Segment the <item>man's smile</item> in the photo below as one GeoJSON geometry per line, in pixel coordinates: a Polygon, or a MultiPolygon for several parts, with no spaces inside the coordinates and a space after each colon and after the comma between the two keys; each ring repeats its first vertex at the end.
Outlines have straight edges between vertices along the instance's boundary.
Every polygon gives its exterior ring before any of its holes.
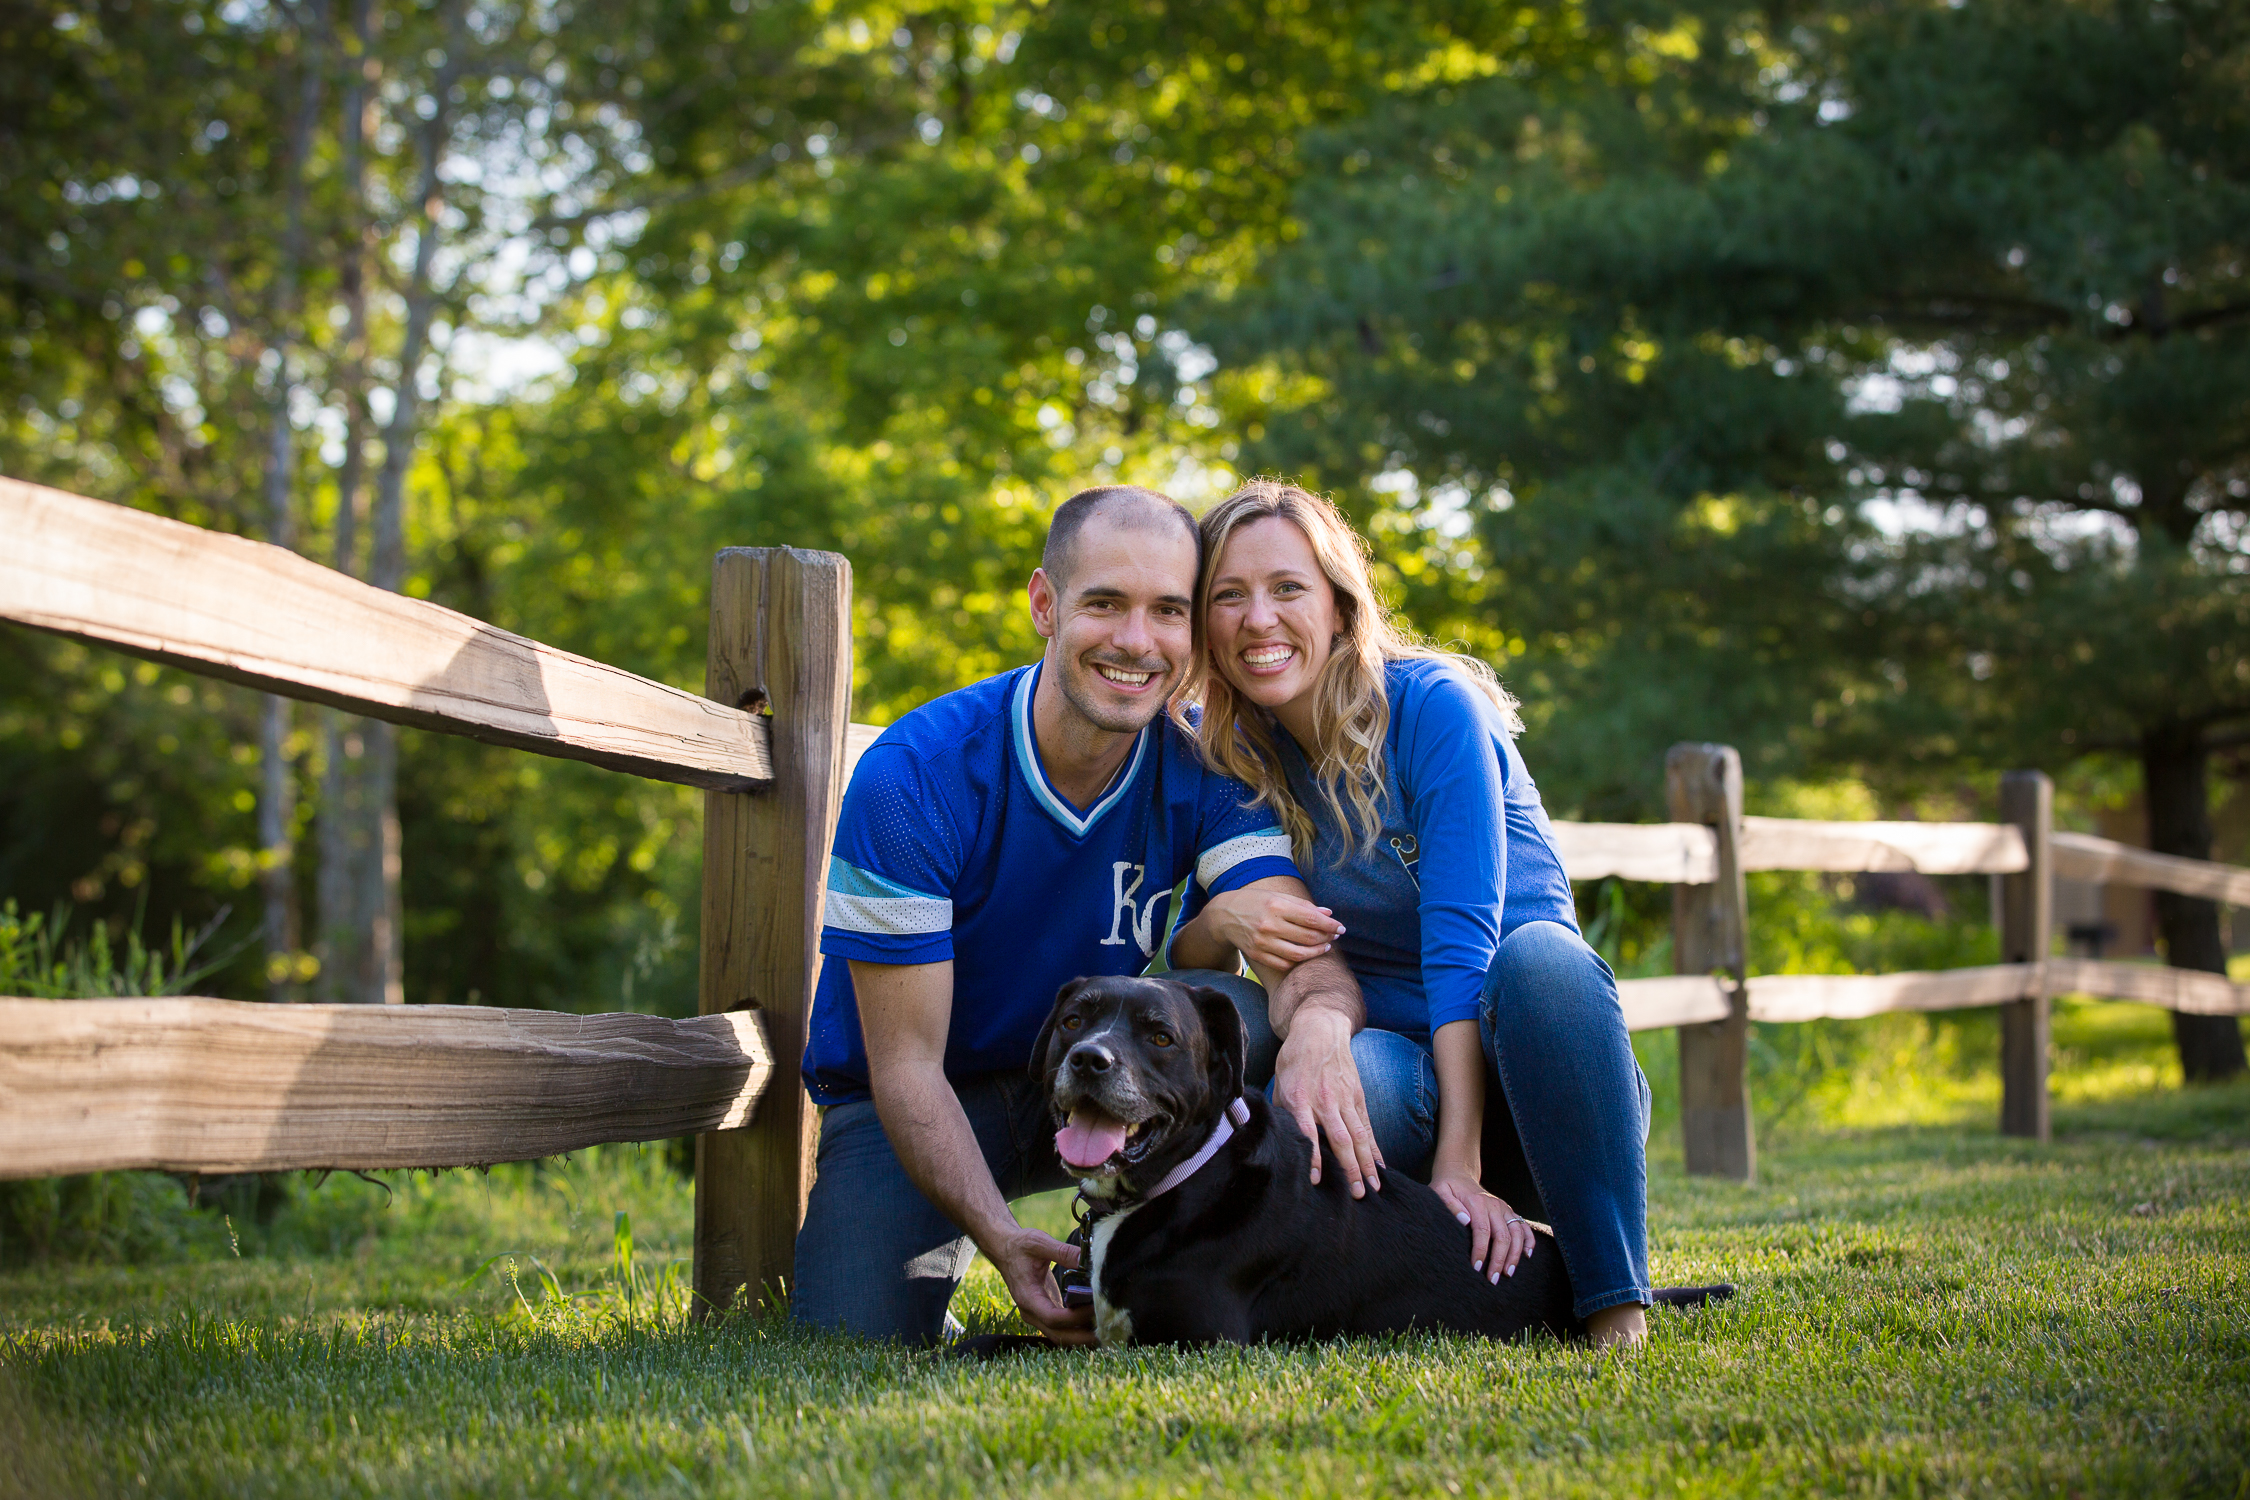
{"type": "Polygon", "coordinates": [[[1097,674],[1105,680],[1119,687],[1136,690],[1146,687],[1151,681],[1164,674],[1158,671],[1133,669],[1095,661],[1092,665],[1097,674]]]}

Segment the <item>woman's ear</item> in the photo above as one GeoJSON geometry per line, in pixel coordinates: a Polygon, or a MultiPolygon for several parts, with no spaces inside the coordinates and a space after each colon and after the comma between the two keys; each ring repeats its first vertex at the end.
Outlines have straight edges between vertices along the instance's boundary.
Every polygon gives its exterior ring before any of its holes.
{"type": "Polygon", "coordinates": [[[1247,1042],[1246,1029],[1233,1001],[1223,992],[1210,986],[1195,986],[1190,991],[1205,1031],[1209,1054],[1208,1073],[1215,1097],[1223,1104],[1231,1104],[1243,1091],[1247,1042]]]}
{"type": "Polygon", "coordinates": [[[1025,1066],[1033,1079],[1044,1087],[1048,1082],[1045,1064],[1045,1058],[1061,1007],[1091,980],[1082,976],[1066,983],[1058,990],[1055,1001],[1034,1042],[1025,1066]]]}

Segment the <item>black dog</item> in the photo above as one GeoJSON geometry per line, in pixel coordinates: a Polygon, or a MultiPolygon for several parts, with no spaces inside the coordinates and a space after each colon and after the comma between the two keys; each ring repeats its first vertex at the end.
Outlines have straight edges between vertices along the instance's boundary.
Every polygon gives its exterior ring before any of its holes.
{"type": "MultiPolygon", "coordinates": [[[[1310,1145],[1292,1119],[1244,1088],[1245,1031],[1231,1001],[1219,991],[1160,979],[1092,978],[1063,986],[1031,1061],[1058,1124],[1057,1148],[1093,1211],[1085,1253],[1101,1344],[1319,1338],[1433,1328],[1511,1339],[1542,1328],[1560,1337],[1583,1335],[1565,1266],[1551,1236],[1540,1232],[1535,1251],[1495,1285],[1470,1266],[1471,1234],[1431,1188],[1400,1175],[1386,1176],[1382,1189],[1355,1201],[1339,1173],[1310,1183],[1310,1145]]],[[[1660,1300],[1690,1305],[1722,1293],[1715,1288],[1660,1292],[1660,1300]]],[[[1044,1344],[1044,1340],[987,1338],[972,1353],[1044,1344]]]]}

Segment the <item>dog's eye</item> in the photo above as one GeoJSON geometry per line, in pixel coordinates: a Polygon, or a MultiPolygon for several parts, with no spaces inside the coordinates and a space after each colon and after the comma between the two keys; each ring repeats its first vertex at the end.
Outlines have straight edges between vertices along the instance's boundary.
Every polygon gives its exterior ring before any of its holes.
{"type": "Polygon", "coordinates": [[[1160,1030],[1153,1033],[1150,1039],[1152,1044],[1159,1048],[1167,1048],[1173,1045],[1173,1037],[1167,1032],[1160,1030]]]}
{"type": "Polygon", "coordinates": [[[1069,1031],[1080,1029],[1083,1023],[1080,1017],[1073,1015],[1064,1018],[1061,1023],[1062,1029],[1069,1031]]]}

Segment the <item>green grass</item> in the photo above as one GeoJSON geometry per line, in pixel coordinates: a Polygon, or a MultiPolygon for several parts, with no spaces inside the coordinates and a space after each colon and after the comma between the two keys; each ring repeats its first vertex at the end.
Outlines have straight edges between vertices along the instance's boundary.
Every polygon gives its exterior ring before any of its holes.
{"type": "MultiPolygon", "coordinates": [[[[2250,1495],[2250,1087],[2161,1089],[2162,1012],[2086,1004],[2058,1018],[2057,1141],[2047,1148],[1998,1138],[1985,1038],[1974,1027],[1880,1026],[1849,1054],[1842,1094],[1806,1092],[1761,1144],[1761,1180],[1751,1188],[1685,1178],[1667,1125],[1652,1140],[1652,1254],[1659,1280],[1737,1279],[1745,1295],[1724,1309],[1657,1317],[1648,1349],[1622,1360],[1571,1348],[1414,1337],[1300,1348],[1034,1356],[983,1367],[798,1333],[771,1319],[694,1327],[679,1314],[691,1205],[659,1148],[618,1148],[540,1167],[389,1178],[392,1195],[348,1176],[304,1183],[268,1225],[197,1211],[143,1264],[37,1264],[0,1273],[0,1494],[743,1494],[1860,1493],[2250,1495]],[[631,1226],[631,1268],[620,1263],[619,1211],[631,1226]]],[[[980,1266],[956,1306],[975,1327],[1010,1323],[996,1279],[980,1266]]],[[[1765,1086],[1787,1091],[1797,1076],[1774,1064],[1765,1086]]]]}

